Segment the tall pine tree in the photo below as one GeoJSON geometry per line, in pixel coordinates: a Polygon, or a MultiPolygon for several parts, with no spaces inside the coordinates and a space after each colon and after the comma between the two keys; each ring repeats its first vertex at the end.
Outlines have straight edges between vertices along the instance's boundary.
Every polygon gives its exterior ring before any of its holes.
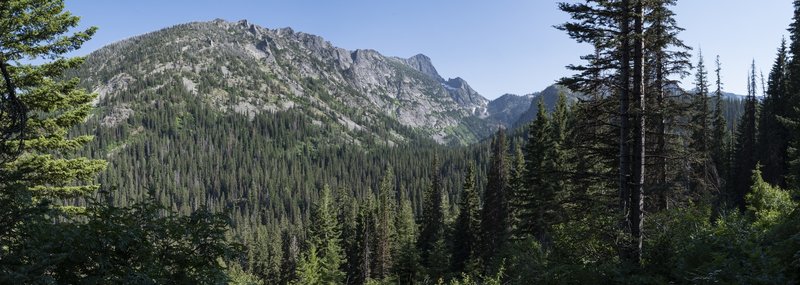
{"type": "Polygon", "coordinates": [[[712,182],[716,180],[716,174],[713,170],[711,163],[709,146],[710,136],[710,117],[708,77],[702,53],[701,50],[698,54],[697,70],[695,77],[695,89],[692,114],[690,122],[692,133],[690,146],[694,154],[692,160],[693,168],[692,191],[690,195],[701,201],[710,198],[710,192],[713,187],[712,182]]]}
{"type": "Polygon", "coordinates": [[[520,223],[515,234],[521,238],[535,238],[540,242],[544,243],[547,238],[551,224],[554,219],[556,201],[555,200],[558,185],[554,178],[556,146],[553,137],[554,132],[543,101],[541,98],[538,102],[538,111],[535,119],[530,126],[525,154],[526,158],[527,177],[524,190],[519,197],[520,202],[518,208],[520,223]]]}
{"type": "Polygon", "coordinates": [[[308,273],[308,266],[318,266],[316,269],[320,282],[327,284],[339,284],[344,280],[345,274],[340,269],[344,261],[344,255],[341,246],[341,230],[337,218],[337,208],[334,204],[330,188],[326,184],[322,190],[319,200],[312,210],[309,229],[309,246],[312,250],[302,261],[298,267],[298,275],[301,279],[306,277],[303,275],[308,273]]]}
{"type": "MultiPolygon", "coordinates": [[[[86,197],[94,193],[99,187],[94,181],[96,175],[105,168],[106,162],[82,157],[66,158],[83,147],[94,138],[88,135],[72,137],[67,132],[75,126],[84,122],[92,108],[91,103],[95,96],[78,87],[78,78],[64,78],[66,71],[77,67],[83,62],[83,58],[64,58],[66,54],[79,48],[97,31],[94,27],[69,33],[78,26],[79,18],[64,10],[63,0],[49,0],[19,1],[15,0],[0,2],[0,100],[0,205],[2,217],[0,221],[0,240],[23,220],[26,214],[16,211],[43,202],[86,197]],[[42,60],[43,64],[35,65],[28,62],[42,60]]],[[[64,205],[63,210],[80,209],[64,205]]]]}
{"type": "Polygon", "coordinates": [[[728,128],[728,124],[725,118],[723,107],[723,101],[721,71],[721,63],[718,55],[716,58],[716,66],[715,71],[716,79],[715,83],[716,87],[714,94],[714,108],[712,116],[713,121],[712,126],[713,130],[711,140],[711,158],[714,164],[718,179],[714,185],[717,192],[721,193],[725,188],[725,181],[729,176],[729,160],[730,155],[728,152],[729,146],[729,140],[730,134],[728,128]]]}
{"type": "Polygon", "coordinates": [[[736,136],[736,143],[734,153],[734,174],[735,180],[730,195],[732,204],[741,211],[745,210],[745,197],[750,188],[750,175],[755,167],[757,162],[756,153],[756,127],[757,105],[756,94],[757,91],[755,69],[754,61],[751,67],[751,71],[748,75],[748,95],[745,101],[745,106],[744,113],[740,119],[736,136]]]}
{"type": "Polygon", "coordinates": [[[790,103],[788,108],[792,108],[784,121],[790,127],[790,145],[787,151],[789,162],[788,185],[794,189],[800,189],[800,108],[796,107],[800,105],[800,75],[800,45],[800,1],[794,0],[794,16],[789,28],[791,41],[788,54],[791,59],[788,63],[787,70],[787,96],[786,100],[790,103]]]}
{"type": "Polygon", "coordinates": [[[398,283],[403,284],[412,284],[418,279],[420,256],[416,246],[417,234],[417,226],[414,219],[411,203],[406,197],[401,197],[400,211],[396,217],[396,227],[397,233],[395,242],[397,246],[393,260],[393,271],[398,283]]]}
{"type": "Polygon", "coordinates": [[[386,173],[380,185],[376,217],[375,243],[374,262],[372,274],[373,278],[378,280],[382,280],[391,274],[392,262],[392,251],[394,250],[396,209],[396,195],[393,170],[387,167],[386,173]]]}
{"type": "Polygon", "coordinates": [[[484,202],[481,217],[481,222],[480,251],[483,261],[486,266],[492,266],[494,262],[494,257],[503,248],[509,237],[510,233],[509,180],[509,171],[506,136],[504,128],[500,128],[492,141],[491,152],[492,155],[489,164],[489,169],[487,175],[487,182],[484,195],[484,202]]]}
{"type": "Polygon", "coordinates": [[[467,171],[459,204],[459,214],[456,220],[453,236],[453,249],[452,260],[454,272],[473,272],[479,269],[479,258],[477,248],[480,236],[480,203],[478,191],[476,188],[476,176],[474,164],[470,164],[467,171]]]}
{"type": "Polygon", "coordinates": [[[418,241],[418,246],[420,251],[421,263],[427,269],[430,276],[433,280],[437,280],[442,277],[450,264],[442,264],[443,254],[443,247],[445,235],[444,221],[443,188],[441,178],[439,172],[439,164],[438,157],[434,155],[433,165],[431,169],[430,180],[430,184],[424,196],[420,235],[418,241]]]}
{"type": "Polygon", "coordinates": [[[786,42],[783,40],[778,50],[775,61],[769,75],[768,88],[761,102],[761,112],[759,117],[758,134],[758,159],[763,166],[762,171],[763,179],[768,183],[782,187],[786,187],[785,176],[788,167],[787,154],[790,133],[788,127],[781,120],[791,115],[792,109],[791,104],[788,100],[787,87],[787,64],[788,58],[786,42]]]}

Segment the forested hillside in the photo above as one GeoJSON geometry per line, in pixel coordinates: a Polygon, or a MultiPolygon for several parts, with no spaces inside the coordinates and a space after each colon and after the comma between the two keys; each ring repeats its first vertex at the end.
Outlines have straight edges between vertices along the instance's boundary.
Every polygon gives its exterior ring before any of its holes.
{"type": "Polygon", "coordinates": [[[95,34],[95,27],[77,31],[78,18],[66,11],[61,0],[0,2],[0,67],[3,85],[0,126],[0,284],[717,284],[797,284],[800,278],[800,76],[800,3],[796,3],[790,39],[780,44],[769,74],[760,77],[755,61],[748,69],[748,96],[727,94],[721,73],[722,57],[711,59],[683,43],[673,9],[677,0],[591,0],[557,5],[571,20],[555,27],[576,41],[594,47],[592,55],[578,55],[569,69],[576,73],[539,92],[521,96],[508,94],[489,102],[460,78],[444,80],[427,57],[391,58],[371,50],[344,51],[315,36],[285,28],[276,30],[220,20],[182,24],[115,43],[80,58],[65,58],[95,34]],[[679,89],[679,78],[694,88],[679,89]]]}

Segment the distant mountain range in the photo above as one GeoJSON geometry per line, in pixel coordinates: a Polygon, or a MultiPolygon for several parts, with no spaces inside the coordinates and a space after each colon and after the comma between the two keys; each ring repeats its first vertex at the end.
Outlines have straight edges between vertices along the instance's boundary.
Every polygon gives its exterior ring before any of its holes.
{"type": "Polygon", "coordinates": [[[104,126],[112,126],[139,112],[143,112],[161,94],[184,93],[207,107],[207,111],[225,114],[240,114],[251,118],[259,114],[292,110],[305,114],[312,122],[341,130],[339,140],[356,143],[372,140],[393,144],[429,138],[443,144],[468,144],[487,137],[500,126],[509,127],[515,125],[520,116],[527,111],[533,96],[506,95],[492,101],[486,99],[461,78],[443,79],[427,56],[421,54],[408,58],[389,57],[372,50],[346,50],[332,45],[319,36],[294,31],[290,28],[268,29],[251,24],[246,21],[232,22],[215,20],[208,22],[197,22],[178,25],[111,44],[88,55],[85,64],[75,72],[86,87],[100,95],[97,104],[104,126]]]}
{"type": "MultiPolygon", "coordinates": [[[[114,43],[89,54],[84,65],[74,73],[87,88],[99,94],[96,115],[104,128],[112,128],[136,114],[147,113],[160,104],[180,106],[188,101],[198,104],[202,112],[241,115],[252,119],[261,114],[294,111],[316,125],[333,131],[323,139],[332,143],[353,143],[373,142],[391,145],[430,139],[442,144],[465,145],[479,141],[489,136],[500,126],[508,128],[518,126],[535,118],[537,104],[530,103],[542,97],[549,109],[554,105],[559,92],[565,92],[572,101],[577,96],[561,86],[550,86],[540,92],[524,95],[506,94],[490,101],[474,90],[460,77],[445,79],[437,71],[430,58],[421,54],[408,58],[390,57],[370,49],[348,50],[336,47],[319,36],[294,31],[290,28],[268,29],[251,24],[244,20],[237,22],[215,21],[181,24],[114,43]]],[[[188,114],[178,108],[174,115],[179,118],[188,114]]],[[[736,98],[740,95],[726,93],[727,97],[736,98]]]]}

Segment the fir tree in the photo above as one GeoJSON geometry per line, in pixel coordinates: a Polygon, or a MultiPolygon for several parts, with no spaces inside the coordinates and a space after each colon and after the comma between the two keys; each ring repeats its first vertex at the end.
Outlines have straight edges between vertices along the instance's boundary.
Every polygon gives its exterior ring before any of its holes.
{"type": "MultiPolygon", "coordinates": [[[[83,62],[83,58],[65,58],[64,55],[81,47],[97,30],[93,27],[71,33],[67,32],[78,26],[79,18],[64,10],[64,3],[60,0],[37,0],[33,1],[3,1],[0,5],[0,72],[2,76],[0,98],[0,206],[3,216],[11,219],[0,219],[0,240],[15,227],[24,214],[5,211],[29,207],[35,203],[85,197],[94,193],[99,187],[94,181],[96,175],[105,168],[106,162],[83,157],[67,158],[70,154],[78,151],[92,140],[93,136],[69,136],[68,131],[75,126],[84,122],[92,108],[91,103],[95,96],[78,87],[78,78],[63,79],[66,71],[77,67],[83,62]],[[28,64],[33,58],[46,61],[39,65],[28,64]]],[[[65,206],[64,210],[77,209],[65,206]]]]}
{"type": "MultiPolygon", "coordinates": [[[[79,80],[67,75],[67,71],[75,69],[83,62],[83,58],[64,58],[67,54],[78,49],[95,34],[96,28],[78,29],[79,18],[64,9],[64,0],[0,1],[0,245],[0,267],[6,277],[20,273],[19,279],[59,263],[61,253],[51,244],[44,248],[30,245],[40,238],[46,238],[63,233],[51,219],[57,215],[45,215],[53,205],[66,212],[82,212],[84,208],[74,207],[83,203],[83,198],[92,196],[99,187],[95,180],[98,173],[105,169],[105,161],[75,155],[94,139],[89,135],[78,136],[67,134],[70,130],[84,123],[90,112],[94,95],[79,87],[79,80]]],[[[0,277],[0,283],[9,282],[5,277],[0,277]]],[[[70,222],[56,224],[74,226],[70,222]]],[[[11,279],[12,283],[28,283],[11,279]]]]}

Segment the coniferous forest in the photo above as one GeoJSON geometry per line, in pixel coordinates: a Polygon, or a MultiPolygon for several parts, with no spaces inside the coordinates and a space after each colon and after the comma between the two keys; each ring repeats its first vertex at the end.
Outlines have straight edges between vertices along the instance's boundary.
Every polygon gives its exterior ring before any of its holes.
{"type": "MultiPolygon", "coordinates": [[[[223,57],[256,81],[238,82],[203,70],[198,81],[223,86],[225,94],[256,88],[262,78],[270,90],[300,89],[331,102],[308,101],[318,111],[311,114],[297,107],[247,114],[214,110],[196,94],[223,91],[187,88],[187,69],[156,82],[128,80],[119,96],[100,96],[89,82],[122,78],[103,68],[117,56],[94,52],[86,57],[67,57],[95,35],[97,28],[78,29],[80,18],[66,10],[63,0],[5,0],[0,7],[0,284],[796,284],[800,283],[800,1],[794,1],[794,15],[785,40],[775,43],[776,55],[766,76],[753,62],[747,69],[748,96],[736,100],[725,93],[724,60],[684,44],[674,10],[677,0],[590,0],[558,4],[557,9],[572,19],[555,27],[579,44],[592,46],[591,54],[576,54],[567,67],[574,75],[557,80],[563,88],[553,102],[534,96],[532,120],[494,128],[491,136],[466,145],[444,144],[388,115],[367,114],[334,98],[321,78],[299,78],[300,86],[280,83],[288,79],[259,70],[232,53],[223,57]],[[372,116],[347,129],[336,122],[347,121],[331,111],[337,107],[349,115],[372,116]],[[126,113],[112,122],[102,112],[126,113]]],[[[145,63],[177,55],[138,50],[123,56],[145,63]]],[[[451,131],[466,138],[464,127],[480,125],[468,120],[451,131]]],[[[277,62],[288,70],[299,68],[286,62],[277,62]]],[[[111,65],[116,72],[130,67],[111,65]]],[[[340,88],[350,95],[360,91],[340,88]]]]}

